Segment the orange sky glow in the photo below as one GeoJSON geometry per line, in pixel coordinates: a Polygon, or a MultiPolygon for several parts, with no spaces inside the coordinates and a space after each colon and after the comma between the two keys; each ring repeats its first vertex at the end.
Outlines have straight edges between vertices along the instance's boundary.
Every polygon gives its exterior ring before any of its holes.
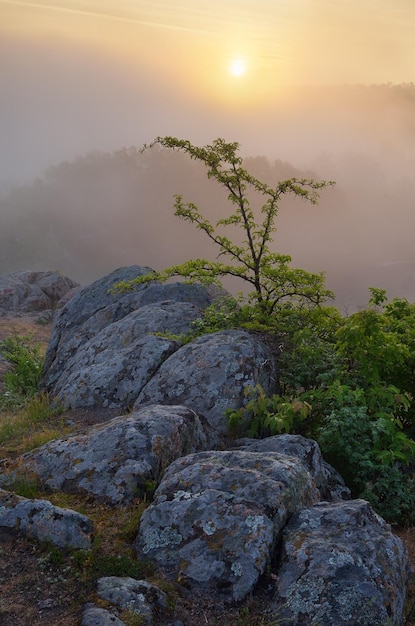
{"type": "Polygon", "coordinates": [[[109,0],[105,2],[94,0],[59,0],[39,2],[27,0],[0,0],[0,33],[28,38],[59,39],[63,39],[74,46],[92,46],[109,55],[117,55],[140,70],[144,67],[176,79],[180,85],[219,98],[229,96],[235,88],[239,89],[238,98],[251,98],[253,89],[259,98],[274,94],[285,85],[355,83],[410,82],[415,74],[415,3],[411,0],[244,0],[212,0],[208,3],[198,0],[109,0]],[[244,59],[247,65],[244,89],[231,80],[228,69],[231,61],[236,57],[244,59]]]}
{"type": "MultiPolygon", "coordinates": [[[[44,162],[79,150],[117,147],[151,140],[155,134],[187,134],[192,141],[204,141],[220,136],[239,140],[255,152],[261,150],[270,134],[266,129],[265,117],[281,106],[309,114],[319,104],[297,95],[304,87],[411,83],[415,75],[415,0],[229,0],[0,0],[0,89],[4,95],[0,107],[0,125],[4,154],[0,161],[6,172],[14,150],[16,163],[22,163],[29,146],[34,148],[46,135],[60,150],[44,147],[44,162]],[[236,59],[244,65],[244,71],[229,71],[236,59]],[[253,131],[258,118],[263,124],[263,134],[253,131]],[[251,143],[244,135],[251,128],[251,143]]],[[[288,147],[296,140],[291,135],[288,147]]]]}

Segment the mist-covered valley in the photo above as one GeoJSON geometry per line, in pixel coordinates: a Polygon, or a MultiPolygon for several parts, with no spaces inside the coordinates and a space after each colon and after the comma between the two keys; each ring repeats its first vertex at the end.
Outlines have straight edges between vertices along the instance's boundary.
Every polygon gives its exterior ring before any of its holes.
{"type": "MultiPolygon", "coordinates": [[[[413,301],[415,296],[415,249],[413,243],[415,196],[415,85],[408,85],[304,88],[271,109],[251,112],[247,124],[242,115],[229,116],[229,134],[223,117],[220,124],[209,121],[209,131],[219,131],[205,140],[206,129],[197,133],[191,123],[187,135],[185,120],[179,125],[172,119],[172,131],[182,131],[181,138],[210,142],[219,136],[240,143],[246,167],[253,175],[271,184],[294,176],[336,181],[336,186],[322,191],[318,207],[288,197],[281,203],[273,249],[292,256],[294,266],[326,274],[328,286],[334,291],[338,307],[349,312],[366,304],[370,285],[386,289],[390,297],[401,296],[413,301]]],[[[25,269],[58,270],[84,285],[119,266],[133,264],[148,265],[157,269],[195,257],[215,258],[217,252],[199,231],[174,216],[174,193],[195,204],[214,222],[230,211],[224,191],[207,179],[203,167],[180,154],[156,148],[140,153],[141,144],[122,146],[106,151],[92,144],[86,151],[45,169],[39,176],[24,183],[3,182],[0,198],[0,274],[25,269]]],[[[240,284],[226,285],[236,292],[240,284]]],[[[45,142],[53,145],[52,138],[46,137],[45,142]]]]}

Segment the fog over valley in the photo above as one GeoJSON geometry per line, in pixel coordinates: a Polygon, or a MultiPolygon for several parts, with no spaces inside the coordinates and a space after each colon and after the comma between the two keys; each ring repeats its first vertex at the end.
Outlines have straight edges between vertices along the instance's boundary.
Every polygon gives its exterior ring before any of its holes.
{"type": "MultiPolygon", "coordinates": [[[[0,274],[27,269],[58,270],[85,285],[121,265],[140,264],[160,269],[196,256],[214,259],[217,252],[202,234],[174,216],[174,193],[195,204],[213,222],[230,212],[225,192],[207,179],[203,167],[180,154],[154,148],[141,154],[140,148],[158,136],[174,136],[202,146],[218,138],[239,142],[247,170],[269,184],[295,176],[336,181],[336,186],[322,190],[318,207],[287,197],[282,200],[272,250],[292,255],[294,266],[326,274],[328,286],[335,292],[337,307],[349,312],[367,304],[370,286],[387,289],[388,295],[415,299],[415,248],[413,244],[415,193],[415,85],[411,82],[404,50],[410,46],[406,23],[414,9],[400,0],[401,13],[391,11],[387,17],[397,30],[383,30],[382,11],[387,5],[381,0],[377,28],[364,36],[363,25],[370,25],[368,8],[363,1],[359,20],[358,4],[352,1],[349,18],[363,27],[355,32],[357,48],[368,53],[359,57],[355,49],[347,56],[347,33],[332,11],[337,30],[330,31],[323,18],[326,0],[317,0],[310,24],[320,25],[318,44],[314,45],[306,27],[305,3],[296,0],[274,24],[285,25],[276,44],[271,30],[249,31],[262,26],[251,2],[243,2],[236,18],[227,9],[216,23],[209,11],[202,16],[186,1],[178,2],[177,17],[163,1],[156,20],[151,3],[141,2],[135,10],[130,3],[110,4],[111,14],[100,13],[95,2],[78,3],[82,10],[63,0],[53,5],[0,1],[0,224],[0,274]],[[242,56],[241,76],[231,77],[217,59],[230,59],[234,49],[242,56]],[[301,51],[294,46],[293,23],[298,26],[297,40],[309,46],[301,51]],[[335,48],[335,31],[339,38],[339,48],[335,48]]],[[[236,293],[243,285],[234,282],[226,286],[236,293]]],[[[275,10],[269,7],[271,23],[275,10]]]]}

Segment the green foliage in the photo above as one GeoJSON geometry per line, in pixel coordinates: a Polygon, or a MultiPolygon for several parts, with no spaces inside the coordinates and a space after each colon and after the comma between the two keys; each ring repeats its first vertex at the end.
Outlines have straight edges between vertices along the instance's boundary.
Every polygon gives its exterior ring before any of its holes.
{"type": "Polygon", "coordinates": [[[240,297],[239,301],[231,296],[222,296],[217,298],[213,304],[203,310],[202,317],[194,321],[191,325],[194,336],[198,336],[209,333],[230,329],[243,327],[245,323],[250,320],[250,314],[249,307],[243,305],[240,297]]]}
{"type": "Polygon", "coordinates": [[[399,465],[390,466],[379,466],[376,473],[373,473],[372,479],[366,483],[364,490],[360,493],[360,497],[369,501],[375,510],[386,519],[389,523],[399,525],[404,524],[410,526],[415,525],[415,480],[413,476],[403,472],[399,465]]]}
{"type": "Polygon", "coordinates": [[[16,403],[26,397],[31,397],[36,393],[42,370],[43,358],[40,354],[40,350],[39,346],[33,343],[33,337],[29,335],[25,336],[16,335],[8,337],[0,342],[0,354],[12,364],[12,369],[4,375],[4,380],[8,391],[3,398],[3,402],[8,403],[12,400],[16,403]]]}
{"type": "Polygon", "coordinates": [[[254,387],[247,386],[244,391],[247,401],[246,405],[238,409],[231,409],[226,411],[231,434],[237,437],[245,436],[255,438],[260,438],[299,430],[302,422],[308,415],[311,407],[307,402],[277,395],[267,397],[261,385],[258,384],[254,387]]]}
{"type": "Polygon", "coordinates": [[[201,213],[193,202],[184,202],[181,195],[175,195],[175,215],[202,231],[219,249],[218,257],[224,258],[227,262],[211,261],[204,259],[194,259],[158,272],[151,273],[117,285],[118,289],[129,289],[136,285],[155,280],[165,281],[174,276],[179,276],[190,282],[221,285],[221,279],[226,276],[236,277],[248,284],[250,289],[247,299],[248,303],[258,306],[264,315],[271,315],[283,302],[310,303],[315,306],[334,296],[326,287],[323,274],[312,274],[303,270],[290,267],[290,256],[272,252],[269,247],[273,235],[280,202],[283,196],[291,194],[313,204],[317,203],[319,190],[334,183],[292,178],[279,182],[273,188],[252,176],[242,165],[242,158],[238,155],[239,143],[227,143],[222,139],[215,140],[212,145],[201,147],[193,146],[189,141],[168,137],[158,137],[150,147],[157,144],[165,148],[180,151],[207,167],[207,176],[224,187],[233,210],[229,215],[213,223],[201,213]],[[257,221],[251,203],[251,195],[261,198],[261,220],[257,221]],[[233,240],[224,234],[229,227],[242,233],[233,240]]]}
{"type": "Polygon", "coordinates": [[[318,419],[320,424],[316,437],[324,456],[342,475],[355,497],[361,497],[369,500],[377,511],[391,522],[408,522],[413,515],[415,499],[414,482],[411,472],[404,471],[415,461],[415,442],[402,431],[401,421],[395,416],[395,412],[408,406],[408,399],[400,394],[395,387],[379,387],[368,392],[361,388],[353,389],[346,385],[336,383],[308,398],[313,407],[312,411],[320,414],[318,419]]]}
{"type": "Polygon", "coordinates": [[[278,318],[278,325],[283,332],[283,349],[279,358],[280,384],[285,393],[294,394],[324,386],[336,377],[342,361],[336,350],[336,334],[343,321],[338,311],[331,307],[317,307],[311,310],[296,310],[286,311],[282,321],[278,318]]]}
{"type": "Polygon", "coordinates": [[[415,369],[415,306],[400,298],[388,302],[383,290],[372,289],[368,308],[343,319],[329,308],[317,307],[305,313],[301,307],[278,309],[278,315],[272,323],[282,331],[282,351],[279,357],[281,395],[267,398],[260,387],[246,390],[246,405],[227,412],[230,427],[236,436],[262,437],[283,432],[299,433],[317,440],[325,457],[344,477],[354,496],[368,499],[379,513],[392,523],[408,524],[415,521],[415,477],[414,406],[415,384],[413,373],[415,369]]]}
{"type": "MultiPolygon", "coordinates": [[[[368,309],[359,312],[347,318],[337,333],[337,352],[344,362],[343,377],[350,383],[367,389],[381,383],[394,386],[411,399],[415,397],[415,378],[413,374],[415,370],[415,305],[410,303],[405,299],[395,299],[388,303],[384,291],[371,289],[372,295],[368,309]]],[[[405,427],[413,433],[415,422],[415,408],[412,401],[409,406],[399,413],[405,427]]]]}

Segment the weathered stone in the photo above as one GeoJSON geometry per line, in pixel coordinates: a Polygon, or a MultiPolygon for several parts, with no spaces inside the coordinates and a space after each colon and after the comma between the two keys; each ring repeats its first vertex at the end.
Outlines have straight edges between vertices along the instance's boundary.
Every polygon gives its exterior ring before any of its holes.
{"type": "Polygon", "coordinates": [[[392,533],[389,525],[377,515],[365,500],[354,500],[340,503],[319,503],[296,514],[289,522],[283,532],[283,550],[278,574],[277,597],[274,607],[274,615],[284,623],[294,623],[299,625],[338,626],[401,626],[406,592],[410,577],[410,566],[407,552],[402,541],[392,533]]]}
{"type": "Polygon", "coordinates": [[[188,332],[191,322],[200,317],[202,309],[212,302],[216,292],[200,285],[187,285],[179,283],[165,285],[155,284],[144,285],[126,293],[112,292],[114,285],[123,280],[129,280],[149,272],[150,268],[132,267],[119,270],[83,289],[70,300],[67,305],[56,314],[43,370],[41,386],[62,405],[67,408],[105,406],[125,410],[130,408],[141,390],[165,359],[180,345],[177,341],[156,335],[157,333],[182,334],[188,332]]]}
{"type": "MultiPolygon", "coordinates": [[[[150,272],[150,268],[134,266],[120,269],[85,288],[64,286],[63,296],[53,286],[56,277],[29,272],[12,280],[13,291],[0,291],[0,314],[2,305],[35,308],[48,320],[51,310],[64,306],[54,313],[54,323],[41,385],[65,407],[82,407],[129,413],[92,428],[89,433],[56,440],[22,456],[0,476],[0,484],[9,487],[22,471],[40,479],[50,490],[85,493],[112,505],[130,504],[136,497],[151,492],[161,480],[152,505],[143,514],[136,543],[137,555],[151,559],[169,578],[184,585],[202,601],[206,597],[216,602],[239,601],[251,593],[269,563],[277,567],[276,593],[269,618],[281,624],[395,626],[401,623],[409,572],[409,561],[402,543],[364,501],[342,501],[350,495],[337,473],[322,459],[317,443],[298,436],[281,435],[260,441],[240,440],[237,449],[219,452],[227,426],[224,410],[244,405],[246,387],[260,383],[268,395],[278,390],[274,353],[258,335],[239,330],[208,334],[186,345],[157,333],[182,334],[212,301],[216,293],[199,285],[152,283],[124,293],[112,293],[113,284],[150,272]]],[[[92,525],[88,518],[45,501],[25,499],[0,490],[0,529],[4,536],[18,530],[39,540],[82,549],[91,547],[92,525]]],[[[154,607],[165,602],[142,581],[109,577],[98,584],[100,596],[122,608],[129,608],[151,624],[154,607]]],[[[81,626],[122,626],[122,622],[108,610],[88,605],[85,609],[81,626]]]]}
{"type": "Polygon", "coordinates": [[[165,608],[167,603],[166,600],[166,594],[157,587],[144,580],[138,580],[128,577],[118,577],[111,576],[98,579],[97,584],[97,593],[99,597],[142,617],[146,624],[153,625],[153,616],[154,608],[165,608]]]}
{"type": "Polygon", "coordinates": [[[320,449],[316,441],[297,435],[284,434],[277,435],[260,440],[252,439],[243,439],[238,442],[238,449],[256,452],[260,452],[270,455],[270,453],[282,454],[294,457],[300,460],[313,477],[317,487],[319,489],[322,500],[334,501],[347,500],[351,497],[350,490],[346,487],[343,479],[337,471],[323,459],[320,449]]]}
{"type": "Polygon", "coordinates": [[[96,606],[89,604],[85,607],[82,617],[81,626],[125,626],[125,623],[118,619],[114,614],[107,610],[96,606]]]}
{"type": "Polygon", "coordinates": [[[219,593],[231,600],[241,600],[251,591],[268,563],[279,532],[292,513],[319,500],[318,491],[311,476],[297,459],[280,455],[278,460],[259,453],[240,451],[211,451],[191,455],[179,459],[170,465],[155,495],[154,503],[143,513],[137,543],[138,554],[155,561],[174,579],[179,578],[192,588],[219,593]]]}
{"type": "Polygon", "coordinates": [[[58,306],[60,299],[64,297],[66,293],[78,285],[69,278],[61,275],[59,272],[47,271],[20,271],[0,277],[0,311],[4,314],[11,312],[24,312],[28,313],[39,312],[54,309],[58,306]]]}
{"type": "Polygon", "coordinates": [[[40,541],[49,541],[59,547],[69,547],[79,549],[90,549],[92,545],[93,533],[93,526],[91,521],[85,516],[72,510],[56,507],[46,500],[24,498],[0,489],[0,528],[14,529],[40,541]]]}
{"type": "Polygon", "coordinates": [[[230,330],[205,335],[182,347],[164,362],[139,395],[134,408],[155,402],[163,404],[183,404],[192,407],[199,415],[203,415],[219,433],[226,434],[228,428],[225,409],[241,406],[245,400],[244,391],[246,386],[254,386],[259,383],[263,388],[266,394],[275,392],[277,388],[276,374],[272,352],[257,336],[244,331],[230,330]]]}
{"type": "Polygon", "coordinates": [[[59,378],[50,390],[56,402],[66,408],[92,407],[117,408],[125,411],[132,406],[140,391],[157,371],[163,362],[180,344],[175,340],[155,335],[159,332],[163,332],[167,329],[173,333],[179,333],[189,329],[190,323],[200,316],[200,311],[194,305],[187,303],[164,302],[164,303],[145,306],[118,321],[107,326],[92,338],[81,345],[73,356],[68,358],[63,365],[59,378]]]}
{"type": "Polygon", "coordinates": [[[21,471],[29,472],[36,477],[49,489],[77,493],[88,493],[111,504],[127,504],[146,493],[148,483],[157,485],[163,472],[170,463],[179,457],[207,447],[208,440],[204,429],[197,415],[191,410],[181,406],[152,406],[128,415],[115,418],[106,423],[94,427],[89,433],[52,441],[35,450],[25,454],[19,459],[18,470],[0,476],[0,483],[4,486],[14,480],[21,471]]]}

